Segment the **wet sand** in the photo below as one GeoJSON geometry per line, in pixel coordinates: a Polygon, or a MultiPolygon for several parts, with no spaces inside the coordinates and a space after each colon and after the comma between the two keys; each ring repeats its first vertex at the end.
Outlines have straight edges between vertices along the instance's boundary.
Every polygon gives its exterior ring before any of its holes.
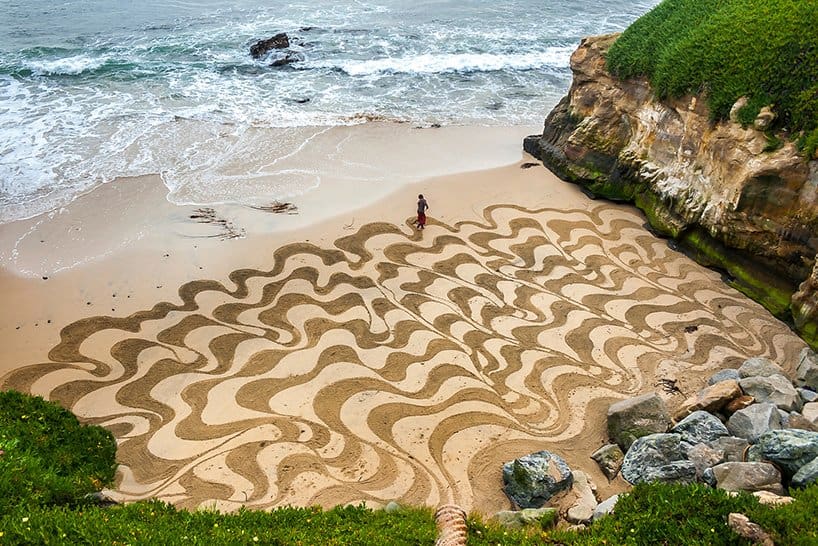
{"type": "MultiPolygon", "coordinates": [[[[8,310],[0,320],[2,385],[55,399],[88,421],[108,427],[118,439],[120,470],[112,496],[121,500],[155,497],[186,507],[213,506],[223,509],[364,502],[377,507],[389,501],[433,505],[451,501],[488,514],[510,506],[501,489],[501,463],[535,450],[550,449],[592,476],[603,497],[625,488],[620,478],[609,484],[588,456],[605,442],[605,410],[612,401],[660,388],[659,380],[671,380],[685,395],[693,392],[712,371],[756,355],[790,362],[805,344],[769,313],[645,230],[643,217],[631,207],[591,200],[538,165],[528,169],[517,138],[484,128],[447,132],[419,131],[382,158],[372,149],[383,136],[369,127],[350,132],[363,148],[352,147],[339,158],[369,157],[357,178],[355,167],[294,201],[299,214],[275,214],[236,204],[211,205],[212,213],[169,203],[159,177],[120,180],[88,194],[57,214],[2,226],[1,294],[8,310]],[[412,224],[417,193],[429,197],[428,229],[418,232],[412,224]],[[417,181],[373,173],[413,169],[444,175],[417,181]],[[488,168],[466,173],[469,164],[488,168]]],[[[683,395],[661,392],[672,406],[683,395]]],[[[311,161],[321,163],[320,146],[311,161]]]]}

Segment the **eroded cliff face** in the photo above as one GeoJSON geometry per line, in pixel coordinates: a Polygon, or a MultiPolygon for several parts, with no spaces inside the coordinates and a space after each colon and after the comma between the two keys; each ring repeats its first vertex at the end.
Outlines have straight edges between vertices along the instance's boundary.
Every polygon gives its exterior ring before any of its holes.
{"type": "MultiPolygon", "coordinates": [[[[786,137],[778,141],[756,127],[744,128],[734,121],[712,123],[705,99],[693,96],[667,101],[657,101],[646,79],[620,81],[606,72],[604,54],[618,35],[585,38],[570,59],[574,78],[569,93],[548,116],[543,134],[526,138],[525,149],[563,178],[580,184],[594,195],[633,202],[645,212],[653,229],[678,241],[696,260],[725,270],[735,286],[784,319],[793,321],[796,328],[811,345],[818,346],[818,265],[818,161],[807,161],[786,137]]],[[[756,125],[762,128],[766,120],[761,115],[756,125]]]]}

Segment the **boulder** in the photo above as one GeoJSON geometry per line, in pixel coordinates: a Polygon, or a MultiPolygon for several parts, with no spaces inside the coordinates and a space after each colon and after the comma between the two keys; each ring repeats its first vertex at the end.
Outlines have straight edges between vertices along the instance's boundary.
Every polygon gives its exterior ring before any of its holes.
{"type": "Polygon", "coordinates": [[[727,368],[729,369],[723,369],[717,372],[711,376],[708,380],[708,385],[713,385],[722,381],[730,380],[734,380],[738,381],[741,377],[737,369],[727,368]]]}
{"type": "Polygon", "coordinates": [[[765,377],[773,375],[785,375],[784,370],[778,365],[769,359],[762,357],[754,357],[746,360],[737,370],[741,379],[752,377],[765,377]]]}
{"type": "Polygon", "coordinates": [[[304,60],[304,58],[301,54],[288,52],[273,60],[270,64],[271,67],[281,67],[289,65],[296,62],[304,60]]]}
{"type": "Polygon", "coordinates": [[[718,418],[707,412],[699,410],[692,413],[685,418],[672,428],[670,432],[676,433],[681,435],[682,441],[693,445],[701,443],[708,444],[719,437],[731,435],[725,426],[718,418]]]}
{"type": "Polygon", "coordinates": [[[793,476],[791,483],[792,486],[802,488],[814,483],[818,483],[818,456],[811,461],[799,469],[793,476]]]}
{"type": "Polygon", "coordinates": [[[585,473],[581,471],[574,471],[574,480],[569,495],[573,500],[567,510],[565,518],[569,523],[589,523],[593,518],[594,511],[598,503],[593,491],[593,487],[585,473]]]}
{"type": "Polygon", "coordinates": [[[288,35],[285,33],[278,33],[270,38],[258,41],[250,47],[250,54],[255,60],[265,56],[270,51],[276,49],[284,49],[289,47],[290,43],[288,35]]]}
{"type": "Polygon", "coordinates": [[[799,361],[796,368],[796,372],[795,385],[801,387],[805,387],[813,391],[818,391],[818,354],[810,348],[804,348],[799,356],[799,361]]]}
{"type": "Polygon", "coordinates": [[[537,509],[529,508],[516,511],[502,511],[495,514],[494,518],[502,525],[508,528],[515,529],[520,529],[533,524],[538,524],[545,528],[553,527],[559,517],[556,508],[541,508],[537,509]]]}
{"type": "Polygon", "coordinates": [[[710,444],[713,449],[723,451],[725,462],[743,462],[745,458],[745,452],[749,446],[749,443],[746,439],[734,436],[730,436],[726,437],[722,437],[717,439],[710,444]]]}
{"type": "Polygon", "coordinates": [[[727,517],[727,526],[737,535],[752,544],[757,544],[763,546],[774,546],[774,542],[771,536],[759,525],[749,520],[746,515],[738,513],[729,513],[727,517]]]}
{"type": "Polygon", "coordinates": [[[757,445],[763,458],[777,465],[785,476],[790,477],[797,473],[801,468],[818,456],[818,433],[794,429],[774,430],[764,433],[759,437],[757,445]]]}
{"type": "Polygon", "coordinates": [[[681,436],[677,434],[661,433],[642,437],[636,440],[630,450],[626,453],[621,471],[623,477],[631,484],[655,481],[689,483],[696,480],[696,468],[692,462],[685,460],[681,445],[681,436]]]}
{"type": "Polygon", "coordinates": [[[753,492],[753,496],[757,498],[760,504],[772,506],[777,506],[789,504],[793,502],[795,498],[788,496],[782,496],[766,491],[757,491],[753,492]]]}
{"type": "Polygon", "coordinates": [[[753,404],[755,400],[752,396],[746,395],[742,395],[730,401],[722,410],[725,415],[729,416],[738,411],[746,408],[753,404]]]}
{"type": "Polygon", "coordinates": [[[725,460],[723,451],[714,449],[705,444],[701,443],[689,448],[686,453],[688,460],[694,464],[697,473],[697,477],[702,477],[705,470],[721,463],[725,460]]]}
{"type": "Polygon", "coordinates": [[[610,439],[626,451],[638,438],[652,434],[665,432],[670,424],[670,418],[664,401],[655,393],[649,393],[644,395],[614,403],[609,408],[607,414],[607,425],[610,439]]]}
{"type": "Polygon", "coordinates": [[[764,462],[764,458],[762,448],[757,444],[753,444],[746,450],[746,462],[764,462]]]}
{"type": "Polygon", "coordinates": [[[539,508],[555,494],[570,488],[573,480],[573,474],[565,461],[559,456],[551,452],[543,450],[535,453],[529,454],[504,464],[502,469],[505,492],[512,502],[521,508],[539,508]]]}
{"type": "Polygon", "coordinates": [[[814,391],[802,387],[795,389],[798,391],[799,395],[804,403],[814,402],[818,401],[818,393],[814,391]]]}
{"type": "Polygon", "coordinates": [[[818,425],[818,402],[811,402],[804,405],[802,409],[801,414],[805,419],[814,425],[818,425]]]}
{"type": "MultiPolygon", "coordinates": [[[[791,428],[789,424],[790,418],[790,413],[781,409],[778,409],[781,426],[781,428],[791,428]]],[[[792,413],[798,415],[797,411],[792,413]]]]}
{"type": "Polygon", "coordinates": [[[758,376],[750,377],[740,380],[739,384],[744,393],[755,398],[756,402],[763,403],[769,402],[786,411],[796,411],[800,409],[801,405],[801,400],[800,396],[788,379],[782,375],[772,375],[764,377],[758,376]]]}
{"type": "Polygon", "coordinates": [[[619,494],[616,494],[598,504],[594,511],[593,518],[594,521],[603,517],[613,512],[616,504],[619,499],[619,494]]]}
{"type": "Polygon", "coordinates": [[[713,472],[718,488],[730,491],[768,491],[779,495],[784,493],[784,489],[781,483],[781,474],[772,464],[761,462],[726,462],[713,467],[713,472]]]}
{"type": "Polygon", "coordinates": [[[590,456],[598,465],[607,478],[613,480],[621,468],[624,457],[624,454],[617,444],[607,444],[599,449],[590,456]]]}
{"type": "Polygon", "coordinates": [[[758,437],[768,431],[781,428],[780,418],[777,407],[769,402],[762,404],[755,404],[745,409],[737,411],[731,416],[727,423],[727,428],[732,435],[745,439],[752,443],[756,441],[758,437]]]}
{"type": "Polygon", "coordinates": [[[789,413],[788,423],[786,428],[793,429],[797,429],[809,431],[818,432],[818,423],[814,423],[802,415],[796,412],[789,413]]]}
{"type": "Polygon", "coordinates": [[[702,410],[713,413],[719,411],[732,400],[742,395],[742,392],[737,381],[733,380],[726,380],[704,388],[695,395],[683,402],[674,414],[674,419],[678,421],[695,411],[702,410]]]}

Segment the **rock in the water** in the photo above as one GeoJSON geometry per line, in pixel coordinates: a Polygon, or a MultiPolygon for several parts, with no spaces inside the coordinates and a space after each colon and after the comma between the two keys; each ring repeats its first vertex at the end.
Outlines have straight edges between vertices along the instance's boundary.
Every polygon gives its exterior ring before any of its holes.
{"type": "Polygon", "coordinates": [[[814,483],[818,483],[818,456],[810,462],[800,468],[793,476],[791,483],[793,487],[803,488],[814,483]]]}
{"type": "Polygon", "coordinates": [[[768,491],[779,495],[785,492],[781,483],[781,474],[773,465],[761,462],[726,462],[713,467],[713,472],[716,479],[718,488],[730,491],[768,491]]]}
{"type": "Polygon", "coordinates": [[[681,445],[681,435],[665,433],[645,436],[636,440],[625,456],[621,472],[626,481],[632,484],[654,481],[688,483],[695,481],[696,477],[696,468],[692,462],[685,460],[681,445]]]}
{"type": "Polygon", "coordinates": [[[607,444],[599,449],[590,456],[595,461],[596,461],[602,471],[609,480],[614,479],[621,467],[625,455],[617,444],[607,444]]]}
{"type": "Polygon", "coordinates": [[[805,387],[818,392],[818,354],[810,348],[804,348],[800,354],[798,364],[796,370],[796,375],[795,384],[800,387],[805,387]]]}
{"type": "Polygon", "coordinates": [[[614,403],[608,408],[607,419],[608,431],[610,439],[619,445],[623,450],[627,450],[638,438],[652,434],[665,432],[670,424],[670,418],[664,401],[655,393],[649,393],[644,395],[614,403]]]}
{"type": "Polygon", "coordinates": [[[503,472],[504,490],[508,497],[520,508],[539,508],[555,494],[571,487],[573,480],[573,474],[565,461],[559,455],[543,450],[516,459],[503,465],[503,472]]]}
{"type": "Polygon", "coordinates": [[[687,450],[687,459],[693,463],[697,472],[697,476],[702,477],[704,473],[707,469],[724,462],[724,451],[714,449],[705,444],[701,443],[693,446],[687,450]]]}
{"type": "Polygon", "coordinates": [[[731,380],[735,380],[737,381],[741,378],[737,369],[727,368],[719,371],[712,375],[708,380],[708,385],[713,385],[722,381],[731,380]]]}
{"type": "Polygon", "coordinates": [[[757,445],[763,458],[777,465],[787,477],[791,477],[802,467],[818,456],[818,433],[794,429],[768,431],[759,437],[757,445]]]}
{"type": "Polygon", "coordinates": [[[740,380],[739,384],[744,393],[753,397],[760,403],[764,403],[769,402],[786,411],[796,411],[800,409],[801,405],[801,400],[800,396],[788,379],[782,375],[771,375],[766,377],[756,376],[750,377],[740,380]]]}
{"type": "Polygon", "coordinates": [[[753,404],[755,400],[752,396],[746,395],[742,395],[732,400],[727,404],[723,407],[722,411],[725,415],[729,416],[738,411],[746,408],[753,404]]]}
{"type": "Polygon", "coordinates": [[[302,56],[298,54],[288,52],[282,56],[277,58],[270,63],[270,67],[281,67],[286,66],[299,61],[303,60],[302,56]]]}
{"type": "Polygon", "coordinates": [[[695,411],[702,410],[713,413],[719,411],[732,400],[742,395],[742,392],[737,381],[733,380],[726,380],[704,388],[695,395],[683,402],[674,414],[674,419],[678,421],[695,411]]]}
{"type": "Polygon", "coordinates": [[[802,387],[797,389],[796,389],[804,403],[814,402],[818,401],[818,393],[814,391],[802,387]]]}
{"type": "Polygon", "coordinates": [[[272,50],[277,49],[284,49],[290,46],[289,36],[285,33],[279,33],[265,40],[260,40],[251,46],[250,53],[253,58],[258,59],[262,57],[272,50]]]}
{"type": "Polygon", "coordinates": [[[749,446],[749,442],[743,438],[732,436],[719,438],[710,444],[714,449],[722,451],[726,462],[743,462],[745,458],[745,452],[749,446]]]}
{"type": "Polygon", "coordinates": [[[515,529],[520,529],[533,524],[538,524],[545,528],[553,527],[557,520],[558,514],[556,508],[541,508],[537,509],[529,508],[516,511],[502,511],[495,514],[494,518],[502,525],[508,528],[515,529]]]}
{"type": "Polygon", "coordinates": [[[764,357],[756,357],[748,359],[739,367],[738,372],[741,379],[752,377],[765,377],[773,375],[785,375],[784,370],[774,362],[764,357]]]}
{"type": "Polygon", "coordinates": [[[694,445],[700,443],[708,444],[720,437],[731,435],[725,426],[718,418],[707,412],[699,410],[692,413],[686,417],[670,430],[671,432],[680,434],[683,441],[694,445]]]}
{"type": "Polygon", "coordinates": [[[780,417],[777,407],[774,404],[768,403],[762,404],[755,404],[743,410],[739,410],[732,415],[727,423],[727,427],[731,434],[745,439],[752,443],[756,441],[758,437],[768,431],[781,428],[780,417]]]}
{"type": "Polygon", "coordinates": [[[619,494],[616,494],[598,504],[594,511],[593,518],[594,521],[603,517],[613,512],[616,504],[619,499],[619,494]]]}

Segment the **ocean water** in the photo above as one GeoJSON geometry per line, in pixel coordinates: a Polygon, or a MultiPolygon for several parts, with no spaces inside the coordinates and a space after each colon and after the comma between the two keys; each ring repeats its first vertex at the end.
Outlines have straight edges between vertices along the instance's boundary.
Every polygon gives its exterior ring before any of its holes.
{"type": "MultiPolygon", "coordinates": [[[[58,208],[88,189],[120,177],[159,173],[172,195],[181,195],[180,188],[197,183],[197,200],[207,201],[208,187],[218,188],[222,174],[235,178],[230,147],[272,146],[284,157],[304,142],[283,142],[281,128],[350,125],[375,120],[401,121],[419,126],[446,125],[537,125],[570,86],[569,56],[583,36],[618,31],[657,4],[658,0],[435,0],[423,1],[305,0],[262,4],[245,0],[162,1],[158,0],[0,0],[5,22],[0,27],[0,224],[58,208]],[[292,38],[288,52],[299,60],[286,66],[271,67],[281,51],[255,61],[248,52],[252,43],[284,31],[292,38]]],[[[309,188],[310,181],[300,186],[297,178],[275,197],[284,198],[309,188]]]]}

